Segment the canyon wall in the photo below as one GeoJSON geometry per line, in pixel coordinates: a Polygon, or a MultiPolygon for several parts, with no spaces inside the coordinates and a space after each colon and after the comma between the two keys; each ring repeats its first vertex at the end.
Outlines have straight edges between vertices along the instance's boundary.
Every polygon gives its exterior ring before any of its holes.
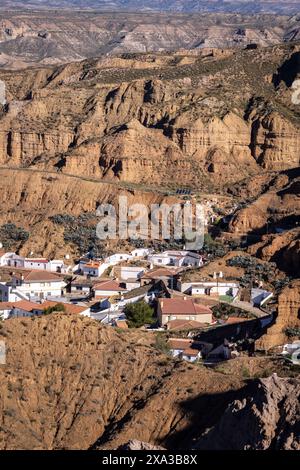
{"type": "Polygon", "coordinates": [[[285,333],[285,328],[300,327],[300,281],[296,280],[282,291],[278,298],[278,315],[276,319],[276,322],[256,344],[257,348],[267,350],[273,347],[285,344],[289,340],[285,333]]]}

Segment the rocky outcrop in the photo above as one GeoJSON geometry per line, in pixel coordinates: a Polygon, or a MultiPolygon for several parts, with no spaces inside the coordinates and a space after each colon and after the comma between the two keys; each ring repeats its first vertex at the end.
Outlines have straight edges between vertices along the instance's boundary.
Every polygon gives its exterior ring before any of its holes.
{"type": "Polygon", "coordinates": [[[154,445],[147,443],[134,439],[132,439],[127,443],[119,447],[119,450],[138,451],[136,450],[165,450],[164,448],[156,445],[154,445]]]}
{"type": "Polygon", "coordinates": [[[256,343],[256,348],[268,350],[273,347],[285,344],[289,340],[285,333],[285,329],[293,327],[300,327],[300,281],[296,280],[283,290],[278,297],[278,313],[275,324],[269,328],[266,334],[256,343]]]}
{"type": "Polygon", "coordinates": [[[282,116],[276,113],[272,113],[266,117],[254,121],[252,127],[253,129],[251,146],[253,150],[253,156],[262,167],[268,170],[280,170],[288,168],[294,168],[300,165],[300,138],[296,128],[286,119],[282,116]]]}
{"type": "MultiPolygon", "coordinates": [[[[258,194],[258,197],[252,196],[253,201],[244,208],[237,210],[229,224],[229,230],[233,233],[254,235],[250,232],[259,233],[272,233],[276,229],[281,229],[285,231],[295,225],[297,218],[300,214],[299,198],[300,188],[300,181],[299,172],[296,168],[294,171],[288,172],[266,182],[266,186],[260,189],[263,194],[258,194]]],[[[280,245],[280,240],[285,238],[285,234],[278,238],[280,245]]],[[[267,249],[264,254],[267,256],[267,249]]]]}
{"type": "Polygon", "coordinates": [[[59,129],[52,132],[43,132],[39,133],[33,132],[20,132],[16,131],[2,132],[0,135],[0,152],[1,158],[0,163],[9,164],[13,166],[26,166],[32,164],[36,158],[41,158],[44,154],[48,158],[66,152],[73,140],[74,136],[72,132],[60,131],[59,129]]]}
{"type": "Polygon", "coordinates": [[[297,277],[299,273],[300,257],[300,228],[289,230],[281,234],[262,235],[262,239],[259,243],[252,245],[248,248],[248,252],[252,255],[267,261],[275,262],[279,269],[291,276],[297,277]]]}
{"type": "Polygon", "coordinates": [[[274,374],[269,378],[256,381],[248,386],[243,398],[231,402],[220,420],[203,436],[198,441],[196,448],[201,449],[219,450],[223,449],[234,450],[300,450],[299,430],[300,410],[299,398],[300,388],[299,379],[283,379],[274,374]]]}

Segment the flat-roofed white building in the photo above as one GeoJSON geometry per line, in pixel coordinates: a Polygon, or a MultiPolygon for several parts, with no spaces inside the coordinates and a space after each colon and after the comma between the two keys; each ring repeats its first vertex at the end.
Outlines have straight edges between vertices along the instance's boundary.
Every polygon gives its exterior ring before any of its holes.
{"type": "Polygon", "coordinates": [[[202,256],[196,253],[188,251],[167,251],[160,253],[155,253],[148,256],[148,261],[154,265],[159,266],[174,266],[179,267],[184,266],[195,267],[199,267],[203,265],[203,261],[202,256]]]}
{"type": "Polygon", "coordinates": [[[237,296],[239,289],[239,284],[235,282],[222,280],[224,281],[213,280],[211,281],[184,282],[179,279],[178,283],[178,287],[180,291],[186,293],[190,295],[199,295],[230,296],[234,298],[237,296]]]}

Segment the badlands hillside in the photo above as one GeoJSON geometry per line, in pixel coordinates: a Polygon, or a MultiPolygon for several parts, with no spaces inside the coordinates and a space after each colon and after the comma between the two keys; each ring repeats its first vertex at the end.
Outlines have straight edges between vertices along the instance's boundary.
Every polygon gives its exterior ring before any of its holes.
{"type": "Polygon", "coordinates": [[[7,365],[0,368],[0,449],[116,449],[135,439],[168,449],[207,448],[252,449],[299,449],[299,434],[297,430],[299,419],[299,380],[287,376],[283,366],[267,358],[239,358],[217,370],[210,370],[198,364],[193,365],[169,358],[158,350],[154,333],[137,331],[120,333],[85,317],[56,313],[38,318],[14,319],[1,324],[0,336],[7,344],[7,365]],[[276,372],[283,378],[272,376],[267,379],[256,379],[276,372]],[[227,430],[239,426],[238,436],[227,430]]]}
{"type": "Polygon", "coordinates": [[[250,248],[253,254],[269,259],[277,255],[282,268],[286,269],[299,253],[297,221],[299,216],[299,104],[293,104],[296,91],[292,86],[299,73],[300,44],[296,43],[251,50],[233,50],[205,49],[199,53],[187,52],[148,54],[124,54],[114,58],[103,57],[65,65],[15,71],[0,71],[0,78],[5,84],[6,95],[0,116],[0,162],[2,203],[0,217],[1,224],[9,222],[24,228],[30,235],[23,249],[45,255],[62,256],[67,245],[69,250],[74,250],[73,243],[65,239],[62,215],[74,216],[73,222],[93,215],[100,202],[116,202],[120,194],[128,195],[130,202],[173,202],[179,199],[176,193],[178,187],[190,187],[198,203],[215,194],[221,206],[225,201],[235,209],[227,231],[237,236],[259,232],[268,236],[250,248]],[[292,231],[272,237],[275,225],[292,231]]]}
{"type": "MultiPolygon", "coordinates": [[[[128,196],[128,204],[176,203],[190,201],[204,204],[208,223],[202,251],[204,266],[181,272],[182,282],[207,281],[219,277],[240,284],[239,308],[230,305],[226,295],[212,315],[222,317],[218,325],[202,333],[223,343],[222,333],[234,342],[241,332],[241,321],[254,314],[249,295],[254,285],[274,294],[267,307],[274,316],[255,320],[255,328],[245,321],[245,341],[249,354],[240,350],[238,357],[207,367],[202,360],[191,363],[171,357],[166,341],[173,332],[158,333],[156,329],[111,327],[85,316],[56,312],[37,316],[0,320],[0,341],[6,345],[6,364],[0,367],[0,449],[117,449],[121,448],[299,450],[299,367],[282,359],[280,346],[299,337],[300,315],[300,201],[300,49],[298,16],[243,15],[254,2],[194,2],[152,1],[151,13],[100,13],[92,10],[94,1],[85,2],[86,12],[63,12],[64,6],[82,6],[83,2],[55,0],[52,11],[30,11],[22,7],[44,6],[46,2],[6,0],[3,6],[20,10],[0,11],[0,186],[2,201],[0,212],[0,241],[4,250],[30,256],[63,259],[74,266],[91,248],[96,258],[142,246],[154,247],[156,251],[182,248],[186,241],[177,244],[172,240],[114,240],[106,243],[96,238],[97,208],[102,203],[118,204],[119,195],[128,196]],[[159,14],[160,10],[192,11],[215,4],[211,14],[159,14]],[[241,317],[236,325],[221,325],[222,320],[231,322],[232,311],[241,317]],[[221,6],[230,13],[220,16],[215,13],[221,6]]],[[[284,14],[286,2],[256,1],[258,13],[274,8],[284,14]]],[[[1,283],[15,275],[11,266],[1,266],[1,283]]],[[[298,8],[299,1],[289,2],[290,13],[298,8]]],[[[121,2],[127,11],[138,2],[121,2]]],[[[167,295],[186,295],[169,288],[167,295]]],[[[148,8],[149,1],[140,1],[140,9],[148,8]]],[[[117,277],[119,266],[116,270],[102,274],[117,277]]]]}
{"type": "Polygon", "coordinates": [[[92,9],[108,11],[151,11],[194,12],[202,11],[207,12],[223,12],[252,13],[291,14],[295,14],[299,12],[300,3],[299,0],[138,0],[40,0],[3,0],[2,4],[4,8],[49,9],[71,8],[80,9],[92,9]]]}
{"type": "Polygon", "coordinates": [[[65,10],[60,9],[48,11],[36,10],[32,11],[16,9],[1,9],[2,1],[0,7],[0,68],[18,69],[30,66],[59,64],[104,55],[114,55],[133,52],[172,51],[182,49],[200,51],[204,48],[235,48],[244,47],[248,44],[256,44],[264,46],[299,40],[299,19],[298,15],[274,16],[266,13],[256,14],[251,10],[246,14],[233,13],[219,14],[198,12],[193,13],[143,12],[137,8],[131,12],[119,12],[110,13],[106,10],[91,11],[65,10]]]}

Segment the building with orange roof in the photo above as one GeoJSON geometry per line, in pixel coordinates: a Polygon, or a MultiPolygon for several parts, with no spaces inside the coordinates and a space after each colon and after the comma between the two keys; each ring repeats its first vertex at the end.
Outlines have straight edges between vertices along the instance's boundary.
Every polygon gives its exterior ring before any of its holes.
{"type": "Polygon", "coordinates": [[[166,325],[167,330],[174,331],[190,330],[197,329],[203,329],[207,327],[207,323],[201,323],[197,321],[191,320],[177,319],[179,320],[173,320],[169,321],[166,325]]]}
{"type": "Polygon", "coordinates": [[[58,305],[64,305],[64,313],[75,314],[80,314],[86,316],[90,316],[90,307],[83,305],[65,303],[61,302],[51,301],[47,301],[40,303],[31,302],[26,300],[21,300],[16,302],[0,302],[0,315],[5,319],[19,317],[27,317],[37,315],[41,315],[46,309],[50,307],[54,307],[58,305]]]}
{"type": "Polygon", "coordinates": [[[93,286],[93,290],[95,295],[95,299],[100,298],[110,297],[116,295],[123,295],[121,294],[127,292],[125,288],[121,286],[121,284],[116,280],[105,280],[107,281],[102,281],[98,283],[93,286]]]}
{"type": "Polygon", "coordinates": [[[171,321],[178,320],[195,321],[204,324],[213,324],[213,314],[211,309],[207,306],[196,303],[193,298],[181,298],[160,298],[158,301],[157,315],[158,317],[159,323],[162,327],[171,321]]]}
{"type": "Polygon", "coordinates": [[[25,300],[20,300],[15,302],[0,302],[0,315],[5,319],[12,317],[22,317],[31,316],[38,313],[39,304],[25,300]]]}
{"type": "Polygon", "coordinates": [[[193,362],[201,358],[201,345],[200,343],[189,338],[172,338],[168,340],[168,345],[170,349],[172,356],[191,362],[193,362]]]}
{"type": "Polygon", "coordinates": [[[158,281],[164,281],[167,287],[172,289],[176,288],[178,276],[181,269],[173,268],[162,267],[160,268],[156,268],[149,271],[145,273],[141,276],[141,285],[143,285],[157,282],[158,281]]]}
{"type": "Polygon", "coordinates": [[[101,267],[102,263],[100,261],[94,260],[88,260],[90,261],[84,263],[81,268],[83,275],[88,276],[97,277],[101,275],[102,273],[101,267]]]}

